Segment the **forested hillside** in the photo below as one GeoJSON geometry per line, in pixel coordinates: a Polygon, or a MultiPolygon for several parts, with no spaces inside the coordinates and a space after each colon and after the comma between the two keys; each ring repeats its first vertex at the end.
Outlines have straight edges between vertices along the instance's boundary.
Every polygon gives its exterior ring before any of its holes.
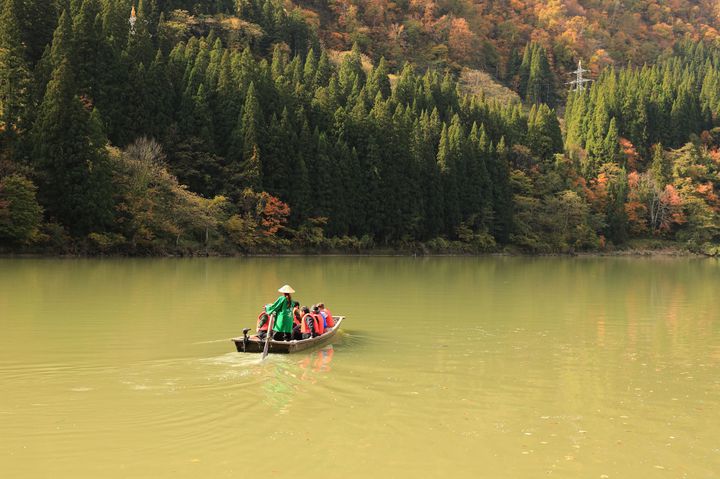
{"type": "Polygon", "coordinates": [[[139,2],[108,0],[3,0],[0,34],[0,251],[40,251],[62,253],[179,254],[300,251],[364,251],[381,248],[421,251],[481,252],[508,249],[533,252],[609,249],[624,245],[632,237],[676,240],[693,249],[714,253],[720,226],[718,119],[720,104],[720,57],[709,2],[634,2],[622,10],[616,2],[485,2],[481,3],[283,2],[272,0],[139,2]],[[482,68],[523,100],[499,102],[466,86],[467,68],[482,68]],[[587,59],[596,79],[589,88],[569,94],[562,78],[578,59],[587,59]]]}
{"type": "Polygon", "coordinates": [[[606,66],[652,63],[685,34],[697,41],[714,42],[718,37],[718,23],[720,12],[717,2],[709,0],[630,0],[489,0],[483,1],[461,0],[416,0],[392,2],[385,0],[336,0],[332,1],[304,1],[299,4],[310,12],[306,15],[319,26],[322,38],[330,48],[347,49],[354,41],[375,57],[385,56],[392,64],[400,65],[408,60],[419,64],[440,67],[461,65],[486,69],[500,78],[513,80],[525,45],[533,40],[546,48],[556,72],[560,74],[572,69],[579,58],[585,59],[590,68],[596,73],[606,66]]]}

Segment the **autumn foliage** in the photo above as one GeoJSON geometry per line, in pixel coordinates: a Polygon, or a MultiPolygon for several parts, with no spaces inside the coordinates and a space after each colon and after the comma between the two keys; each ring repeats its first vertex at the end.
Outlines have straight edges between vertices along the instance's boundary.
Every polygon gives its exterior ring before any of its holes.
{"type": "Polygon", "coordinates": [[[129,27],[130,3],[113,0],[79,0],[69,4],[8,0],[0,16],[0,250],[142,254],[223,254],[292,251],[358,251],[376,246],[416,251],[473,253],[509,249],[536,253],[619,248],[634,238],[668,239],[702,251],[720,239],[720,52],[716,6],[705,0],[602,2],[594,0],[415,0],[392,2],[385,0],[256,0],[137,3],[134,28],[129,27]],[[565,83],[581,58],[594,82],[573,93],[565,83]]]}
{"type": "Polygon", "coordinates": [[[259,205],[261,205],[261,212],[263,232],[264,236],[273,236],[287,223],[290,213],[290,209],[288,205],[275,197],[263,191],[259,205]]]}

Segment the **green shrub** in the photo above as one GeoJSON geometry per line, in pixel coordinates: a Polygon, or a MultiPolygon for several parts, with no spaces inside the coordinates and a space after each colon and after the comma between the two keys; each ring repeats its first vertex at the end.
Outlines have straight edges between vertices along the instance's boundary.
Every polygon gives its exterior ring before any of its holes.
{"type": "Polygon", "coordinates": [[[31,244],[42,239],[39,229],[41,223],[43,210],[36,199],[36,186],[27,178],[18,174],[12,174],[0,180],[0,238],[15,244],[24,245],[31,244]]]}

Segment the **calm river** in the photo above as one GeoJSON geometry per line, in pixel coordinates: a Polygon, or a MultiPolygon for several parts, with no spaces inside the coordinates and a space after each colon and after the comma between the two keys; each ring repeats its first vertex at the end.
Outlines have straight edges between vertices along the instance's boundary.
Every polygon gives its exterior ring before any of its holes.
{"type": "Polygon", "coordinates": [[[309,258],[89,260],[0,259],[0,476],[7,478],[241,478],[245,477],[346,478],[702,478],[720,478],[720,263],[714,260],[598,258],[309,258]],[[276,298],[276,289],[290,282],[302,304],[324,301],[334,313],[348,315],[339,339],[326,349],[288,356],[272,356],[262,364],[257,355],[237,354],[228,339],[254,323],[260,306],[276,298]]]}

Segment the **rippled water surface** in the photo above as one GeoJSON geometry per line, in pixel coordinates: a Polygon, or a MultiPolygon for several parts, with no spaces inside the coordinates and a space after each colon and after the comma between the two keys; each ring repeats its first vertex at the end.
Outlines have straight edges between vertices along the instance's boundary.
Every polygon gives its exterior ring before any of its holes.
{"type": "Polygon", "coordinates": [[[425,477],[542,478],[720,478],[720,262],[694,259],[430,258],[328,258],[85,260],[3,259],[0,267],[0,476],[10,478],[193,478],[282,477],[305,478],[425,477]],[[238,354],[227,339],[253,323],[260,306],[276,297],[275,289],[290,282],[303,304],[324,300],[334,313],[348,315],[339,339],[325,349],[259,361],[259,356],[238,354]]]}

